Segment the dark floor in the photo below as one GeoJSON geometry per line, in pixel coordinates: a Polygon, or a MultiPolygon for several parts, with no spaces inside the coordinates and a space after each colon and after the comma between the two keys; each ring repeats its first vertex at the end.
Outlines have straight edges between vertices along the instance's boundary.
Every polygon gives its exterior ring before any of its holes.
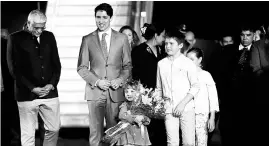
{"type": "MultiPolygon", "coordinates": [[[[59,138],[57,146],[89,146],[88,140],[89,130],[88,128],[61,128],[59,135],[59,138]]],[[[211,139],[210,145],[208,146],[221,146],[220,142],[220,138],[218,132],[217,132],[215,133],[214,133],[211,139]]],[[[36,142],[36,146],[40,146],[40,140],[38,136],[37,135],[36,142]]]]}
{"type": "MultiPolygon", "coordinates": [[[[59,134],[59,138],[57,146],[89,146],[88,139],[89,132],[89,128],[61,128],[59,134]]],[[[40,138],[38,137],[38,133],[37,131],[36,146],[40,146],[40,138]]]]}

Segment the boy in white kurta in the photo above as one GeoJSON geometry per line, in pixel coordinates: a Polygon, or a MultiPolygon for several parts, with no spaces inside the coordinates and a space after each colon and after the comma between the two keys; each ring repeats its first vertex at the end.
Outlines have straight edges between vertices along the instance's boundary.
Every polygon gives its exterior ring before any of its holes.
{"type": "Polygon", "coordinates": [[[157,84],[156,91],[157,95],[163,97],[167,97],[171,99],[171,101],[166,111],[165,123],[167,134],[167,140],[168,146],[179,146],[179,127],[182,131],[182,140],[183,146],[195,146],[195,122],[194,99],[194,95],[196,95],[199,90],[199,85],[197,77],[196,67],[194,63],[180,52],[184,45],[184,35],[176,31],[171,31],[166,34],[165,45],[165,49],[168,55],[169,56],[158,62],[157,79],[157,84]]]}

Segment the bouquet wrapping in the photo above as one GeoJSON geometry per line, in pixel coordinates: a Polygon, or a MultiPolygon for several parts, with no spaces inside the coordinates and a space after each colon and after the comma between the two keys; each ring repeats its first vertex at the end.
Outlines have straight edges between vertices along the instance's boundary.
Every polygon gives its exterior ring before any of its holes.
{"type": "Polygon", "coordinates": [[[123,121],[120,121],[118,124],[113,127],[110,128],[105,131],[105,135],[102,139],[102,141],[106,143],[110,143],[110,145],[112,145],[116,143],[119,138],[120,138],[122,134],[128,130],[129,127],[130,129],[131,124],[127,122],[123,121]]]}

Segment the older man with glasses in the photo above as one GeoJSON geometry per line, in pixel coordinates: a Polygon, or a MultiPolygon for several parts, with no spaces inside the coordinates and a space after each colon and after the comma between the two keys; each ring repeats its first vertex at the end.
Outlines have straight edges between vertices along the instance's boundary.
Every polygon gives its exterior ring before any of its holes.
{"type": "Polygon", "coordinates": [[[39,113],[44,123],[45,133],[43,145],[46,146],[57,146],[58,134],[60,126],[60,112],[57,85],[60,79],[61,65],[55,38],[52,32],[46,31],[44,30],[47,19],[45,15],[39,10],[34,10],[29,13],[26,29],[16,32],[10,35],[8,39],[7,58],[9,70],[14,79],[15,85],[15,98],[17,102],[19,111],[21,132],[21,142],[22,146],[35,146],[35,128],[37,121],[37,116],[39,113]]]}

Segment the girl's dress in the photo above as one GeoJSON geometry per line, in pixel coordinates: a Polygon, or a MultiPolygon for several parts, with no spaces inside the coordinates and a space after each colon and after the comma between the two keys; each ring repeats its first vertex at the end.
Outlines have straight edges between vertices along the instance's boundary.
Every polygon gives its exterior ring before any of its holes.
{"type": "Polygon", "coordinates": [[[198,73],[198,78],[200,85],[200,89],[197,95],[194,100],[195,102],[195,107],[196,121],[195,126],[196,124],[196,146],[207,146],[208,136],[208,129],[207,127],[209,116],[210,111],[214,111],[218,112],[219,110],[219,105],[217,91],[214,80],[209,72],[203,70],[199,72],[198,73]]]}
{"type": "MultiPolygon", "coordinates": [[[[146,126],[142,126],[143,129],[144,127],[144,131],[143,135],[141,132],[141,128],[134,122],[136,115],[132,115],[129,110],[130,108],[130,104],[129,102],[125,102],[121,104],[120,109],[119,116],[120,120],[125,121],[126,121],[132,124],[132,125],[118,140],[116,145],[139,145],[144,146],[151,145],[151,143],[149,139],[148,132],[146,126]]],[[[148,117],[144,116],[144,118],[143,125],[147,125],[150,123],[150,119],[148,117]]]]}

